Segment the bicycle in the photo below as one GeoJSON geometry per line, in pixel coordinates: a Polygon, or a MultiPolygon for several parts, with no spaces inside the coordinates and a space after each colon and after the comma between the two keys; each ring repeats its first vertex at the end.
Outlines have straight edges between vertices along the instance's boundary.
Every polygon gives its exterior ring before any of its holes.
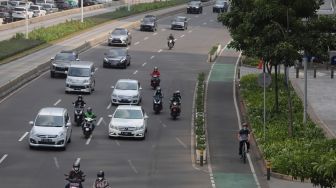
{"type": "Polygon", "coordinates": [[[246,163],[247,155],[247,145],[246,141],[243,141],[242,153],[241,158],[242,159],[244,164],[246,163]]]}

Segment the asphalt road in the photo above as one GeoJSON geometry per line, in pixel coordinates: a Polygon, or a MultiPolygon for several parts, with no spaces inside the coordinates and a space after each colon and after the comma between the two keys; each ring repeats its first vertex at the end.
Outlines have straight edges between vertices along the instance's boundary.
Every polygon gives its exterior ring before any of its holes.
{"type": "Polygon", "coordinates": [[[218,42],[225,44],[229,41],[229,35],[222,25],[216,22],[216,15],[212,14],[208,6],[202,15],[186,15],[190,18],[188,31],[170,31],[169,26],[172,16],[159,20],[159,30],[155,33],[132,30],[133,40],[129,50],[132,57],[131,64],[126,70],[118,69],[103,69],[102,64],[102,54],[110,48],[112,48],[103,43],[79,55],[81,59],[95,62],[98,68],[96,79],[96,91],[91,95],[85,95],[84,99],[98,116],[97,120],[102,119],[94,132],[91,140],[84,139],[80,127],[73,127],[72,141],[64,152],[52,149],[45,149],[29,150],[26,133],[30,130],[29,121],[34,119],[39,109],[48,106],[58,106],[67,108],[72,119],[73,109],[71,102],[75,100],[76,95],[64,93],[64,78],[51,79],[48,71],[30,83],[8,98],[0,103],[0,112],[3,122],[0,129],[0,155],[3,159],[0,164],[1,187],[24,187],[28,188],[45,187],[55,188],[65,186],[64,174],[70,170],[74,161],[81,160],[81,168],[87,176],[84,187],[91,186],[98,170],[104,170],[106,176],[114,187],[161,187],[206,188],[211,187],[209,173],[193,167],[191,152],[191,113],[194,89],[196,82],[197,74],[202,71],[207,72],[210,68],[210,64],[206,62],[209,49],[218,42]],[[129,78],[138,79],[142,85],[143,102],[141,104],[149,116],[149,125],[146,140],[142,141],[127,139],[109,139],[107,135],[108,115],[113,113],[114,106],[109,105],[111,87],[120,78],[129,78]],[[152,111],[152,97],[153,91],[149,85],[150,78],[149,74],[155,65],[161,70],[162,88],[165,95],[163,112],[159,115],[155,115],[152,111]],[[182,115],[175,121],[170,118],[168,108],[168,100],[175,89],[180,89],[182,96],[182,115]],[[169,33],[173,33],[177,41],[173,50],[167,50],[166,39],[169,33]]]}
{"type": "MultiPolygon", "coordinates": [[[[81,19],[81,13],[75,13],[77,14],[68,15],[55,18],[28,25],[28,30],[31,31],[38,28],[43,27],[47,27],[61,23],[65,22],[67,20],[77,20],[81,19]]],[[[102,14],[116,10],[116,8],[121,7],[122,3],[118,1],[114,1],[111,3],[115,4],[113,6],[94,10],[88,11],[84,11],[83,16],[84,18],[96,15],[102,14]]],[[[26,25],[22,26],[6,30],[4,30],[0,31],[0,41],[8,39],[15,35],[17,33],[25,33],[26,31],[26,25]]]]}

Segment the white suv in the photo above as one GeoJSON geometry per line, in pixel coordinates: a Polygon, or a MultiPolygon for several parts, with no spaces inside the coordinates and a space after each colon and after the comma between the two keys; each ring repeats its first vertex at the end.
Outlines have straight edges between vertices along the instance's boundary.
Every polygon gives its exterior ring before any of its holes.
{"type": "Polygon", "coordinates": [[[33,17],[33,12],[28,9],[27,7],[23,6],[21,7],[15,7],[13,11],[12,16],[14,20],[23,19],[29,18],[27,19],[29,19],[33,17]]]}
{"type": "Polygon", "coordinates": [[[29,124],[33,126],[30,132],[29,137],[29,144],[30,148],[37,147],[52,147],[61,148],[65,150],[67,143],[71,143],[71,136],[72,130],[71,121],[67,111],[65,108],[53,107],[47,107],[41,109],[38,113],[34,121],[30,121],[29,124]]]}

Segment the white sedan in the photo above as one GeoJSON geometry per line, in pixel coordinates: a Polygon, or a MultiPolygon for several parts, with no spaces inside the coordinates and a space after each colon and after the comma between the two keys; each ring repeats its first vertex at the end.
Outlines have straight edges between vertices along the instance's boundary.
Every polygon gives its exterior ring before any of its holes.
{"type": "Polygon", "coordinates": [[[111,122],[110,120],[108,131],[109,129],[109,137],[130,137],[144,139],[147,131],[147,121],[148,117],[144,111],[141,106],[123,105],[119,105],[113,114],[108,116],[111,117],[111,122]]]}

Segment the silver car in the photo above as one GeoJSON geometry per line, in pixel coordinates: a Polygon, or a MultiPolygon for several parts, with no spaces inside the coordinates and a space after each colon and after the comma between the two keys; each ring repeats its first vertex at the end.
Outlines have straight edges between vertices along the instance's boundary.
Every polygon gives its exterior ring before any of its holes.
{"type": "Polygon", "coordinates": [[[94,91],[95,85],[95,72],[96,70],[93,62],[85,61],[79,61],[71,64],[69,68],[66,72],[67,74],[65,90],[66,93],[73,92],[85,92],[90,94],[94,91]]]}
{"type": "Polygon", "coordinates": [[[109,124],[109,137],[132,137],[136,138],[145,139],[145,137],[147,130],[147,121],[148,117],[144,111],[141,106],[120,105],[116,109],[113,115],[108,116],[112,118],[109,124]]]}
{"type": "Polygon", "coordinates": [[[131,45],[132,38],[131,34],[128,29],[122,28],[117,28],[111,33],[110,34],[108,38],[108,45],[121,45],[126,46],[131,45]]]}
{"type": "Polygon", "coordinates": [[[179,29],[186,30],[188,26],[188,21],[186,17],[182,16],[178,16],[172,21],[171,26],[172,31],[174,29],[179,29]]]}
{"type": "Polygon", "coordinates": [[[141,100],[141,87],[139,81],[130,79],[119,79],[114,87],[112,85],[113,91],[111,95],[111,102],[113,105],[116,104],[140,104],[141,100]]]}
{"type": "Polygon", "coordinates": [[[71,136],[72,130],[71,121],[67,111],[65,108],[55,107],[47,107],[41,109],[38,113],[34,121],[30,121],[29,124],[33,126],[30,132],[29,137],[29,144],[30,148],[37,147],[55,147],[59,148],[66,149],[66,145],[71,142],[71,136]]]}

